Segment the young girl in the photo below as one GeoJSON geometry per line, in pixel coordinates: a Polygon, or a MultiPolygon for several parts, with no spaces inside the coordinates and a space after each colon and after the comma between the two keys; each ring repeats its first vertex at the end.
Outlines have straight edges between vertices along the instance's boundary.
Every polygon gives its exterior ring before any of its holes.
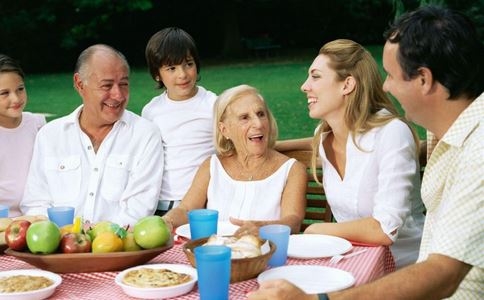
{"type": "Polygon", "coordinates": [[[13,217],[21,215],[18,205],[23,195],[25,183],[29,168],[35,137],[40,127],[46,123],[45,117],[27,112],[22,112],[27,102],[27,95],[24,80],[24,74],[18,63],[6,55],[0,54],[0,169],[0,204],[8,205],[10,208],[9,216],[13,217]]]}
{"type": "Polygon", "coordinates": [[[215,152],[213,140],[213,108],[216,98],[215,94],[196,84],[199,79],[200,63],[198,52],[193,38],[186,32],[179,28],[171,27],[155,33],[150,39],[147,45],[145,54],[150,73],[160,89],[165,89],[162,94],[152,99],[142,110],[142,116],[158,125],[161,131],[164,155],[164,172],[162,182],[160,200],[157,213],[162,215],[172,208],[178,205],[190,186],[197,169],[204,160],[215,152]]]}

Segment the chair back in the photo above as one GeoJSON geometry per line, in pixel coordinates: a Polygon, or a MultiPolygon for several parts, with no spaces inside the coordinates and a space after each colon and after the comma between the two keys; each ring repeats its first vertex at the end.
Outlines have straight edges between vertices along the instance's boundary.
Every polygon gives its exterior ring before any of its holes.
{"type": "MultiPolygon", "coordinates": [[[[311,160],[312,150],[290,150],[288,151],[280,151],[280,153],[297,160],[306,165],[308,174],[308,180],[306,190],[306,198],[307,204],[305,218],[301,226],[301,231],[303,231],[311,224],[317,222],[332,222],[333,219],[330,207],[326,199],[323,187],[314,180],[311,169],[311,160]]],[[[322,183],[322,174],[321,163],[317,162],[317,170],[318,180],[322,183]]]]}

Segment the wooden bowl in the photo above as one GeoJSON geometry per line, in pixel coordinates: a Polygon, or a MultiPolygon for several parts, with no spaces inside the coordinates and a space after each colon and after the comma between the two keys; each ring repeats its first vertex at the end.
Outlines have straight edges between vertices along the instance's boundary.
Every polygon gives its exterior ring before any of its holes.
{"type": "Polygon", "coordinates": [[[5,254],[14,256],[19,259],[41,269],[57,273],[77,273],[94,272],[117,271],[123,270],[129,267],[135,266],[146,263],[163,252],[173,247],[173,239],[169,239],[171,240],[164,246],[152,249],[148,249],[136,251],[103,253],[78,253],[68,254],[58,253],[42,255],[43,254],[33,254],[29,252],[21,252],[10,249],[5,250],[5,254]]]}
{"type": "MultiPolygon", "coordinates": [[[[256,257],[236,259],[232,259],[231,264],[231,283],[242,281],[257,277],[258,275],[266,269],[268,261],[273,254],[275,252],[276,248],[275,244],[269,241],[270,251],[265,254],[256,257]]],[[[187,257],[193,267],[196,267],[196,262],[194,253],[194,249],[199,246],[201,246],[207,242],[208,238],[200,238],[202,239],[191,240],[186,242],[183,246],[183,251],[187,257]]]]}

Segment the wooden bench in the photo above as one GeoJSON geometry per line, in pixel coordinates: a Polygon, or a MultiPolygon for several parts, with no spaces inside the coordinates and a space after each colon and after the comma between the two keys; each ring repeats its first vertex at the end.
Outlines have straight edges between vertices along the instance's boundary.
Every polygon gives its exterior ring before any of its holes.
{"type": "MultiPolygon", "coordinates": [[[[311,169],[311,150],[292,150],[288,151],[280,151],[288,157],[294,158],[306,165],[308,173],[308,179],[306,191],[306,198],[307,204],[305,216],[303,223],[301,225],[301,231],[303,231],[311,224],[317,222],[333,222],[333,217],[328,202],[327,203],[323,187],[314,180],[311,169]]],[[[317,169],[318,179],[321,183],[322,177],[321,162],[316,163],[318,167],[317,169]]]]}

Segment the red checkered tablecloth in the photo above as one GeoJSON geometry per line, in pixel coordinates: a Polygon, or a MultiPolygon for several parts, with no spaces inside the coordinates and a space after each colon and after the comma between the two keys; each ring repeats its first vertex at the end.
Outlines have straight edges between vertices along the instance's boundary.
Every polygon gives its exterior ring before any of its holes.
{"type": "MultiPolygon", "coordinates": [[[[120,287],[115,284],[114,279],[118,272],[95,272],[93,273],[77,273],[61,274],[63,280],[61,285],[57,288],[55,293],[48,299],[81,299],[85,300],[116,299],[137,299],[127,296],[120,287]]],[[[354,257],[343,260],[335,266],[332,266],[352,273],[356,280],[355,286],[372,281],[386,274],[395,270],[394,260],[388,247],[356,247],[351,251],[358,251],[365,248],[369,250],[354,257]]],[[[150,261],[149,264],[162,263],[173,263],[190,264],[182,250],[182,244],[176,244],[175,246],[150,261]]],[[[230,299],[246,299],[246,293],[259,287],[255,278],[246,281],[230,284],[230,299]]],[[[12,256],[4,255],[0,255],[0,271],[19,269],[30,269],[35,267],[12,256]]],[[[329,266],[329,258],[319,259],[309,259],[305,260],[289,258],[287,264],[292,265],[316,265],[329,266]]],[[[199,299],[197,287],[189,293],[175,299],[199,299]]]]}

